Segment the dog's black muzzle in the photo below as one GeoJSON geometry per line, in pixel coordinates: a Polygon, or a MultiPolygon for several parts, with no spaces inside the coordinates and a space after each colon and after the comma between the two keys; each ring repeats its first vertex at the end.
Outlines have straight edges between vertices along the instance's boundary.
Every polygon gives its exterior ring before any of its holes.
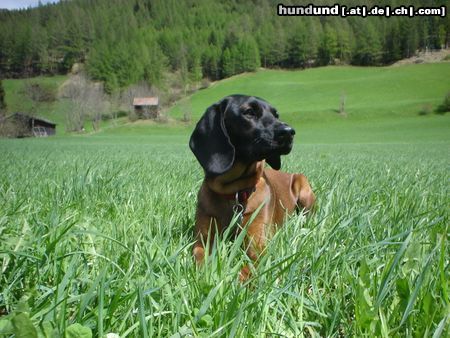
{"type": "Polygon", "coordinates": [[[293,142],[293,138],[296,132],[293,128],[286,124],[281,124],[281,126],[275,129],[274,132],[274,140],[276,143],[281,149],[289,152],[291,150],[293,142]]]}

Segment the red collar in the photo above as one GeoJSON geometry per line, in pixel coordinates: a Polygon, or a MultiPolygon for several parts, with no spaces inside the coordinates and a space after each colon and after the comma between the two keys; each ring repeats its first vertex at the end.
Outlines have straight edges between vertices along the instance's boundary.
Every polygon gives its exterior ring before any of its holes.
{"type": "Polygon", "coordinates": [[[240,203],[244,203],[248,200],[251,195],[256,189],[257,188],[253,187],[251,188],[246,189],[236,192],[237,193],[225,194],[219,194],[219,195],[228,200],[232,200],[240,203]]]}

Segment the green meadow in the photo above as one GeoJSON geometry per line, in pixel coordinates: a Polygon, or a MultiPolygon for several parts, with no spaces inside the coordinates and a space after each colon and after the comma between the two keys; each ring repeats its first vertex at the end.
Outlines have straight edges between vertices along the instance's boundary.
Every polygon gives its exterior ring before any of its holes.
{"type": "MultiPolygon", "coordinates": [[[[34,139],[0,139],[0,337],[104,337],[112,332],[124,337],[425,337],[448,337],[450,317],[449,280],[450,115],[433,113],[449,91],[450,63],[437,64],[374,68],[330,67],[299,71],[268,70],[237,76],[214,84],[170,109],[168,115],[177,122],[159,125],[141,122],[106,128],[97,134],[34,139]],[[272,239],[246,285],[238,282],[239,269],[249,261],[240,245],[241,237],[234,242],[220,237],[204,267],[197,269],[192,258],[193,228],[197,191],[203,178],[201,169],[186,144],[194,124],[208,106],[227,94],[242,93],[263,97],[279,109],[282,120],[291,123],[297,130],[294,150],[282,159],[282,170],[307,174],[317,196],[318,208],[311,217],[293,215],[272,239]],[[192,108],[192,123],[178,122],[186,106],[192,108]],[[339,114],[340,101],[345,96],[345,116],[339,114]]],[[[6,80],[7,96],[13,80],[6,80]]]]}
{"type": "Polygon", "coordinates": [[[41,102],[36,105],[26,93],[26,84],[38,84],[53,91],[55,95],[58,95],[58,88],[67,80],[67,76],[53,76],[51,77],[37,77],[30,79],[8,79],[2,81],[6,94],[6,102],[9,111],[14,112],[31,113],[37,116],[46,118],[56,123],[61,127],[57,129],[59,134],[65,133],[64,125],[66,120],[66,115],[70,108],[68,100],[62,99],[52,102],[41,102]]]}
{"type": "MultiPolygon", "coordinates": [[[[235,76],[216,83],[206,90],[199,91],[190,98],[194,117],[199,117],[206,106],[231,93],[247,93],[265,98],[280,110],[291,123],[302,122],[320,123],[334,121],[339,110],[341,97],[345,96],[345,107],[348,117],[359,120],[403,117],[419,114],[423,109],[425,105],[435,105],[442,102],[449,89],[448,78],[450,71],[450,63],[437,63],[433,64],[409,65],[398,67],[365,67],[333,66],[309,69],[302,71],[276,70],[266,70],[254,73],[235,76]]],[[[175,106],[172,110],[170,115],[178,116],[182,107],[175,106]]]]}

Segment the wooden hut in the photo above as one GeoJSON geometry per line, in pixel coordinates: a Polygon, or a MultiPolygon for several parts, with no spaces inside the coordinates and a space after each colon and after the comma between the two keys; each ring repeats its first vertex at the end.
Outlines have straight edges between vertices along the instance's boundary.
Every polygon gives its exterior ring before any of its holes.
{"type": "Polygon", "coordinates": [[[141,119],[155,119],[159,117],[159,101],[158,97],[144,97],[140,98],[136,97],[133,101],[133,104],[136,116],[141,119]]]}
{"type": "Polygon", "coordinates": [[[23,113],[13,113],[5,118],[2,122],[2,135],[9,137],[32,137],[30,136],[39,137],[44,137],[54,135],[56,134],[56,123],[54,123],[45,119],[31,116],[23,113]]]}

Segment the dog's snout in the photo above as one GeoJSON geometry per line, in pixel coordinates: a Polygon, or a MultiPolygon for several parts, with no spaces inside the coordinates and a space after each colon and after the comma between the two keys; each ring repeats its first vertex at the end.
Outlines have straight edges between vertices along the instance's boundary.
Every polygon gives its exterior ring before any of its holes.
{"type": "Polygon", "coordinates": [[[292,138],[295,134],[295,129],[294,129],[288,125],[284,124],[279,128],[277,128],[275,134],[275,138],[292,138]]]}
{"type": "Polygon", "coordinates": [[[284,133],[290,135],[290,136],[294,136],[296,132],[295,133],[295,129],[293,129],[293,128],[289,126],[285,126],[284,131],[284,133]]]}

